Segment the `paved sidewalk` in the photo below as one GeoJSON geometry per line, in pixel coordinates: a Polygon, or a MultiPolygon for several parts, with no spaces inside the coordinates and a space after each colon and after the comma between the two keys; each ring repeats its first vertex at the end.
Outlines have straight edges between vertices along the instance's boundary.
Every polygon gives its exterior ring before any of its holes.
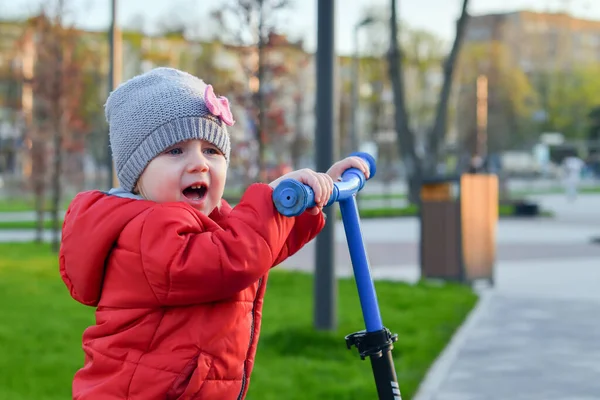
{"type": "Polygon", "coordinates": [[[545,208],[556,211],[556,218],[550,221],[536,221],[528,226],[510,225],[507,230],[499,226],[498,237],[498,250],[513,237],[516,243],[525,238],[524,245],[532,250],[534,246],[542,245],[533,257],[503,257],[500,250],[496,270],[496,286],[483,292],[479,303],[430,370],[414,400],[600,400],[600,320],[597,316],[600,309],[600,257],[596,251],[600,246],[590,244],[591,237],[600,235],[600,196],[581,196],[575,203],[568,203],[563,196],[545,196],[537,198],[545,208]]]}
{"type": "Polygon", "coordinates": [[[597,317],[600,307],[600,258],[551,261],[507,262],[497,265],[497,288],[484,291],[477,306],[429,372],[414,400],[589,400],[600,398],[600,321],[597,317]]]}

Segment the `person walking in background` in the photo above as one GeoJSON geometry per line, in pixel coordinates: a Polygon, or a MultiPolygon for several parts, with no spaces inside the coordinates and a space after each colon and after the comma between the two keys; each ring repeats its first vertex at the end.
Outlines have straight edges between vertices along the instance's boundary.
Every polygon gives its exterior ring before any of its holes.
{"type": "Polygon", "coordinates": [[[567,200],[571,202],[576,200],[578,192],[578,188],[581,180],[582,171],[585,165],[584,161],[575,154],[573,154],[563,159],[564,181],[565,189],[567,200]]]}

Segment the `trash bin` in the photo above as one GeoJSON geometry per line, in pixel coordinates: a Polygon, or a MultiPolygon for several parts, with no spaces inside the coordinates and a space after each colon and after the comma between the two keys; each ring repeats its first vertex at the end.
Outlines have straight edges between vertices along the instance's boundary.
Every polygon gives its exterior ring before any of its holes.
{"type": "Polygon", "coordinates": [[[496,253],[496,229],[498,217],[498,180],[495,174],[465,174],[460,176],[446,177],[437,177],[423,180],[421,190],[420,225],[420,262],[421,276],[425,279],[437,279],[469,283],[479,280],[487,280],[493,285],[494,268],[496,253]]]}

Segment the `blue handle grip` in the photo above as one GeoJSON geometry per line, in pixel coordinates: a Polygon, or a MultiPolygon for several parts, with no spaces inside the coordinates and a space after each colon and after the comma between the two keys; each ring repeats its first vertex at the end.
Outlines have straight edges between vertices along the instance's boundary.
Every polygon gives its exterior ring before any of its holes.
{"type": "MultiPolygon", "coordinates": [[[[287,216],[297,216],[303,213],[307,208],[315,207],[314,193],[311,187],[300,182],[294,179],[286,179],[279,184],[274,191],[273,196],[273,201],[280,214],[287,216]]],[[[339,182],[334,182],[334,186],[332,194],[326,206],[333,204],[334,202],[341,201],[353,196],[362,189],[366,181],[365,177],[361,171],[355,168],[351,168],[342,173],[342,180],[339,182]]],[[[370,175],[369,179],[376,175],[376,163],[371,154],[360,152],[350,154],[356,156],[363,158],[369,165],[370,175]]]]}

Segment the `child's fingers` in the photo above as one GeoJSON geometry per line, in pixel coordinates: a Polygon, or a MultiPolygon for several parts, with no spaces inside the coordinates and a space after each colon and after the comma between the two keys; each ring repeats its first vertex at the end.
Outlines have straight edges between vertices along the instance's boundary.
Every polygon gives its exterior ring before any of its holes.
{"type": "Polygon", "coordinates": [[[317,215],[322,210],[318,207],[311,207],[313,208],[309,208],[305,211],[312,215],[317,215]]]}
{"type": "Polygon", "coordinates": [[[322,207],[322,203],[325,196],[325,191],[323,187],[322,180],[320,176],[320,174],[316,173],[315,178],[316,176],[318,190],[317,188],[314,189],[316,194],[317,189],[321,195],[317,196],[315,194],[315,205],[318,207],[322,207]]]}
{"type": "Polygon", "coordinates": [[[315,198],[315,202],[316,206],[322,208],[324,203],[328,197],[324,179],[323,180],[322,174],[317,173],[316,176],[318,183],[319,190],[321,194],[318,198],[315,198]]]}
{"type": "Polygon", "coordinates": [[[365,176],[368,180],[370,172],[368,163],[362,158],[357,156],[353,156],[351,161],[353,167],[359,169],[365,176]]]}
{"type": "Polygon", "coordinates": [[[326,174],[325,173],[325,177],[327,181],[328,186],[328,190],[329,196],[331,196],[333,192],[334,187],[334,183],[332,177],[326,174]]]}
{"type": "Polygon", "coordinates": [[[320,172],[319,176],[323,192],[323,196],[321,204],[320,203],[321,207],[324,207],[327,203],[328,202],[333,190],[333,182],[332,178],[328,175],[320,172]]]}
{"type": "Polygon", "coordinates": [[[301,182],[311,187],[313,191],[314,195],[314,199],[316,204],[320,204],[322,200],[323,192],[318,174],[316,172],[309,170],[305,170],[299,178],[301,182]]]}
{"type": "Polygon", "coordinates": [[[369,179],[370,173],[369,164],[365,160],[358,156],[350,156],[339,161],[334,164],[326,173],[335,180],[340,181],[343,173],[347,170],[351,168],[356,168],[364,174],[367,179],[369,179]]]}

